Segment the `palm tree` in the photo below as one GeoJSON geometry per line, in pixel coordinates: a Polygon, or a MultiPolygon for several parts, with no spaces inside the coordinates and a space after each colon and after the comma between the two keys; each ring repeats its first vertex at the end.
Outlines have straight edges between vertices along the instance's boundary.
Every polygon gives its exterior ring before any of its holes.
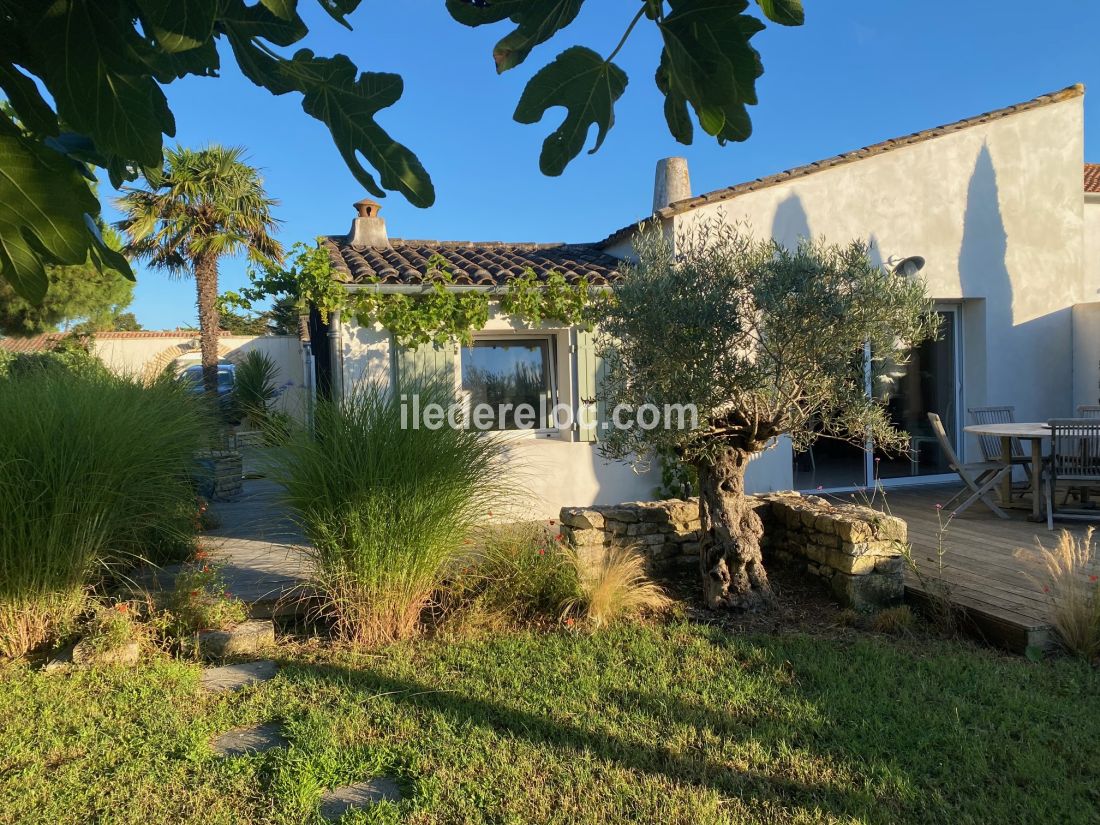
{"type": "Polygon", "coordinates": [[[278,223],[271,213],[277,202],[267,196],[258,170],[243,161],[243,148],[212,145],[198,151],[181,147],[167,150],[161,180],[147,189],[129,188],[117,203],[126,216],[118,225],[130,238],[125,252],[173,275],[193,274],[196,284],[204,385],[209,395],[217,392],[219,314],[217,307],[219,258],[243,252],[259,263],[280,263],[284,251],[271,234],[278,223]]]}

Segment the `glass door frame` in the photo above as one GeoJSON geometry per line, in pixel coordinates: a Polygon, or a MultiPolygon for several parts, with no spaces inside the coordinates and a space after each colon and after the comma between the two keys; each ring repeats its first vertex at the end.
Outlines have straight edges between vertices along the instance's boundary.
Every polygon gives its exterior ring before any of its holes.
{"type": "MultiPolygon", "coordinates": [[[[956,440],[955,449],[958,454],[962,454],[960,439],[965,419],[963,413],[963,370],[964,366],[962,313],[964,305],[958,301],[936,301],[933,306],[934,312],[947,314],[952,325],[955,364],[954,387],[954,431],[956,440]]],[[[864,486],[851,486],[829,487],[823,489],[802,490],[809,493],[832,493],[857,491],[869,488],[889,488],[946,483],[958,478],[952,473],[943,473],[920,476],[906,476],[884,479],[876,479],[873,444],[868,438],[864,448],[864,486]]],[[[864,375],[866,396],[871,397],[873,390],[873,379],[869,345],[865,345],[864,375]]]]}

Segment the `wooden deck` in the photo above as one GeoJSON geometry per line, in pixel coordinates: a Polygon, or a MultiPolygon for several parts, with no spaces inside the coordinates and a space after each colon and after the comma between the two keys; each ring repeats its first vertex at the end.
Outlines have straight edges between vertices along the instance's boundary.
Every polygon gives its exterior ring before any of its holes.
{"type": "Polygon", "coordinates": [[[1050,594],[1043,592],[1045,569],[1040,545],[1052,549],[1062,528],[1082,535],[1089,525],[1080,521],[1056,521],[1054,531],[1025,519],[1030,511],[1009,510],[1010,520],[999,519],[979,503],[952,519],[948,510],[937,511],[936,504],[947,501],[959,487],[934,485],[890,490],[873,501],[873,506],[906,520],[914,559],[921,575],[907,571],[907,597],[918,603],[927,602],[926,588],[936,594],[945,594],[956,608],[965,630],[989,642],[1021,654],[1030,646],[1048,648],[1053,642],[1050,594]],[[943,546],[942,569],[937,561],[937,547],[943,546]]]}

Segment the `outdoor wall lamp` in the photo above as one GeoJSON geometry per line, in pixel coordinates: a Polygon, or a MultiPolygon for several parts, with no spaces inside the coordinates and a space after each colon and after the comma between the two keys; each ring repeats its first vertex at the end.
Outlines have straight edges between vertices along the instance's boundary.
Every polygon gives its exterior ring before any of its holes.
{"type": "Polygon", "coordinates": [[[901,258],[897,256],[891,256],[886,262],[887,267],[894,273],[906,277],[913,277],[925,266],[925,259],[920,255],[901,258]]]}

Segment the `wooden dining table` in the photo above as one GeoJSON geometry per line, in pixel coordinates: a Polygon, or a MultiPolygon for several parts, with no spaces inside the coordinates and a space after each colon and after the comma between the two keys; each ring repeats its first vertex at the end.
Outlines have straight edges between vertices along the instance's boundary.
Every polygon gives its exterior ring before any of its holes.
{"type": "MultiPolygon", "coordinates": [[[[1012,439],[1030,442],[1031,513],[1029,520],[1037,522],[1043,520],[1042,509],[1042,441],[1051,435],[1050,427],[1044,422],[1020,422],[1014,423],[979,424],[964,427],[966,433],[999,437],[1001,446],[1001,460],[1007,464],[1011,463],[1012,455],[1012,439]]],[[[1010,506],[1012,477],[1010,472],[1001,485],[1001,506],[1010,506]]]]}

